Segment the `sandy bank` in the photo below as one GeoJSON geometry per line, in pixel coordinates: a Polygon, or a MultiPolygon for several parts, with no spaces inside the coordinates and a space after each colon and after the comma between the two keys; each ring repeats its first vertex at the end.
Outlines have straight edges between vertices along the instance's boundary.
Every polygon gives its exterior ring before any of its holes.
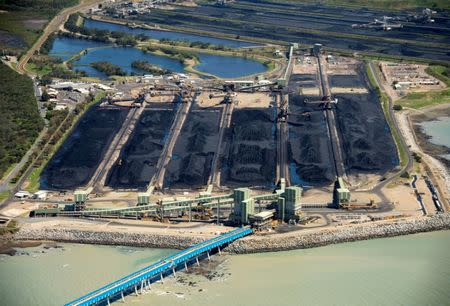
{"type": "MultiPolygon", "coordinates": [[[[226,249],[232,253],[254,253],[309,248],[339,243],[377,238],[388,237],[431,231],[450,229],[450,213],[386,222],[368,223],[356,225],[319,229],[312,229],[281,234],[253,235],[234,242],[226,249]]],[[[159,230],[129,229],[125,228],[113,231],[99,227],[76,227],[38,226],[28,224],[20,229],[14,236],[14,240],[49,240],[63,242],[115,245],[164,248],[182,249],[210,238],[219,233],[206,231],[178,232],[171,230],[159,230]]]]}

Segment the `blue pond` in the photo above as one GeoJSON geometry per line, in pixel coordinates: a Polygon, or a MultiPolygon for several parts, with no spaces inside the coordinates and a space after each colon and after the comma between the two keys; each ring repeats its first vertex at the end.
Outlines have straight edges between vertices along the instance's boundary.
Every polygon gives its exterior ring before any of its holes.
{"type": "MultiPolygon", "coordinates": [[[[169,70],[177,72],[183,72],[184,68],[183,64],[176,60],[163,56],[145,53],[135,48],[121,47],[115,47],[109,44],[74,38],[58,37],[55,41],[49,55],[66,60],[83,49],[93,48],[74,62],[74,69],[85,71],[89,76],[103,78],[107,78],[107,76],[88,65],[98,61],[107,61],[117,65],[129,73],[140,74],[145,73],[131,67],[131,63],[136,60],[144,60],[169,70]]],[[[240,77],[266,71],[266,66],[256,61],[247,59],[240,57],[212,55],[213,54],[198,54],[201,63],[195,67],[200,71],[209,73],[223,78],[240,77]]]]}
{"type": "Polygon", "coordinates": [[[257,61],[251,60],[246,59],[242,57],[224,56],[219,56],[211,54],[205,54],[199,53],[200,63],[195,68],[200,71],[208,73],[224,78],[230,78],[239,77],[251,74],[260,73],[266,71],[266,66],[261,63],[257,61]]]}
{"type": "Polygon", "coordinates": [[[85,71],[90,76],[102,78],[108,77],[89,65],[91,62],[104,61],[110,62],[119,66],[125,71],[129,73],[144,74],[145,72],[132,68],[131,63],[137,60],[143,61],[143,60],[175,72],[184,72],[184,67],[182,63],[176,60],[166,57],[145,53],[140,50],[134,48],[118,47],[110,47],[106,48],[97,49],[90,51],[79,59],[74,62],[75,69],[85,71]]]}
{"type": "Polygon", "coordinates": [[[256,46],[257,44],[249,42],[236,40],[218,38],[207,36],[171,31],[159,30],[154,30],[138,28],[131,28],[127,26],[123,25],[89,19],[85,19],[84,23],[84,27],[89,28],[93,28],[97,29],[106,30],[129,33],[135,35],[143,34],[155,39],[185,40],[191,42],[196,41],[200,41],[206,43],[210,43],[216,45],[222,45],[228,47],[236,48],[252,46],[256,46]]]}
{"type": "Polygon", "coordinates": [[[55,40],[49,54],[51,56],[59,58],[65,61],[69,59],[74,55],[85,49],[92,48],[106,47],[109,45],[104,43],[90,40],[77,39],[64,37],[59,37],[55,39],[55,40]]]}

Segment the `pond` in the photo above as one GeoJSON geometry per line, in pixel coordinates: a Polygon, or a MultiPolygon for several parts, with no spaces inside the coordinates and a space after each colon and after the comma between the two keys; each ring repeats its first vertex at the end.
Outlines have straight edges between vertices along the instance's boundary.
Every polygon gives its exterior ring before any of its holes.
{"type": "MultiPolygon", "coordinates": [[[[75,69],[85,71],[88,76],[105,79],[107,76],[90,66],[91,63],[99,61],[106,61],[119,66],[127,72],[141,75],[145,72],[131,67],[131,63],[136,60],[147,61],[150,63],[175,72],[182,72],[185,70],[184,66],[180,61],[167,57],[143,52],[139,49],[127,47],[117,47],[110,44],[88,40],[74,38],[58,37],[55,41],[49,55],[66,60],[72,56],[85,49],[89,49],[87,53],[73,62],[75,69]]],[[[197,70],[215,75],[222,78],[234,78],[263,72],[267,69],[265,65],[257,61],[240,57],[199,53],[198,56],[201,63],[195,67],[197,70]]]]}

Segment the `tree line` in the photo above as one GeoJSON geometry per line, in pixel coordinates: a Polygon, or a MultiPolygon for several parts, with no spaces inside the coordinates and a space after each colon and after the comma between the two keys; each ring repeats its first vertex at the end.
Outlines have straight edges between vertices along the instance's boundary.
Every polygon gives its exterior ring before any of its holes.
{"type": "Polygon", "coordinates": [[[105,42],[109,42],[114,38],[115,43],[119,45],[126,46],[137,46],[137,40],[144,40],[149,38],[144,35],[135,36],[127,33],[107,30],[91,28],[85,28],[87,27],[77,25],[78,19],[82,17],[77,13],[70,15],[64,26],[68,30],[73,33],[78,33],[87,36],[91,39],[96,41],[105,42]]]}
{"type": "Polygon", "coordinates": [[[24,155],[33,143],[43,127],[43,122],[38,110],[34,94],[33,81],[27,77],[19,74],[2,63],[0,66],[0,114],[0,176],[3,176],[10,165],[19,162],[24,155]]]}

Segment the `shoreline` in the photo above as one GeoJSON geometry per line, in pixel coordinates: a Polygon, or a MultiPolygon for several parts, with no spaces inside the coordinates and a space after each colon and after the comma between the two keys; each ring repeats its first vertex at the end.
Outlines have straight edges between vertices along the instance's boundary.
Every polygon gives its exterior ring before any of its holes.
{"type": "MultiPolygon", "coordinates": [[[[233,254],[244,254],[283,251],[319,247],[334,244],[364,240],[391,237],[426,232],[445,230],[450,230],[450,212],[436,215],[386,221],[374,222],[317,229],[309,229],[302,231],[272,234],[248,236],[234,242],[223,250],[233,254]]],[[[200,233],[194,234],[178,233],[168,233],[164,231],[149,232],[141,231],[130,231],[129,227],[113,231],[99,229],[60,227],[50,225],[46,227],[33,228],[33,226],[25,226],[12,236],[12,241],[16,243],[28,241],[51,241],[58,242],[109,245],[116,245],[136,247],[183,249],[195,244],[214,237],[216,233],[200,233]]]]}
{"type": "Polygon", "coordinates": [[[414,131],[418,144],[422,149],[425,153],[433,157],[439,161],[448,171],[450,168],[450,160],[440,156],[446,154],[450,154],[450,147],[443,145],[436,144],[432,142],[432,136],[427,134],[423,126],[423,123],[428,122],[435,121],[442,117],[450,117],[450,104],[441,104],[443,105],[432,106],[429,108],[424,109],[419,112],[415,112],[411,113],[411,119],[413,126],[414,131]]]}

